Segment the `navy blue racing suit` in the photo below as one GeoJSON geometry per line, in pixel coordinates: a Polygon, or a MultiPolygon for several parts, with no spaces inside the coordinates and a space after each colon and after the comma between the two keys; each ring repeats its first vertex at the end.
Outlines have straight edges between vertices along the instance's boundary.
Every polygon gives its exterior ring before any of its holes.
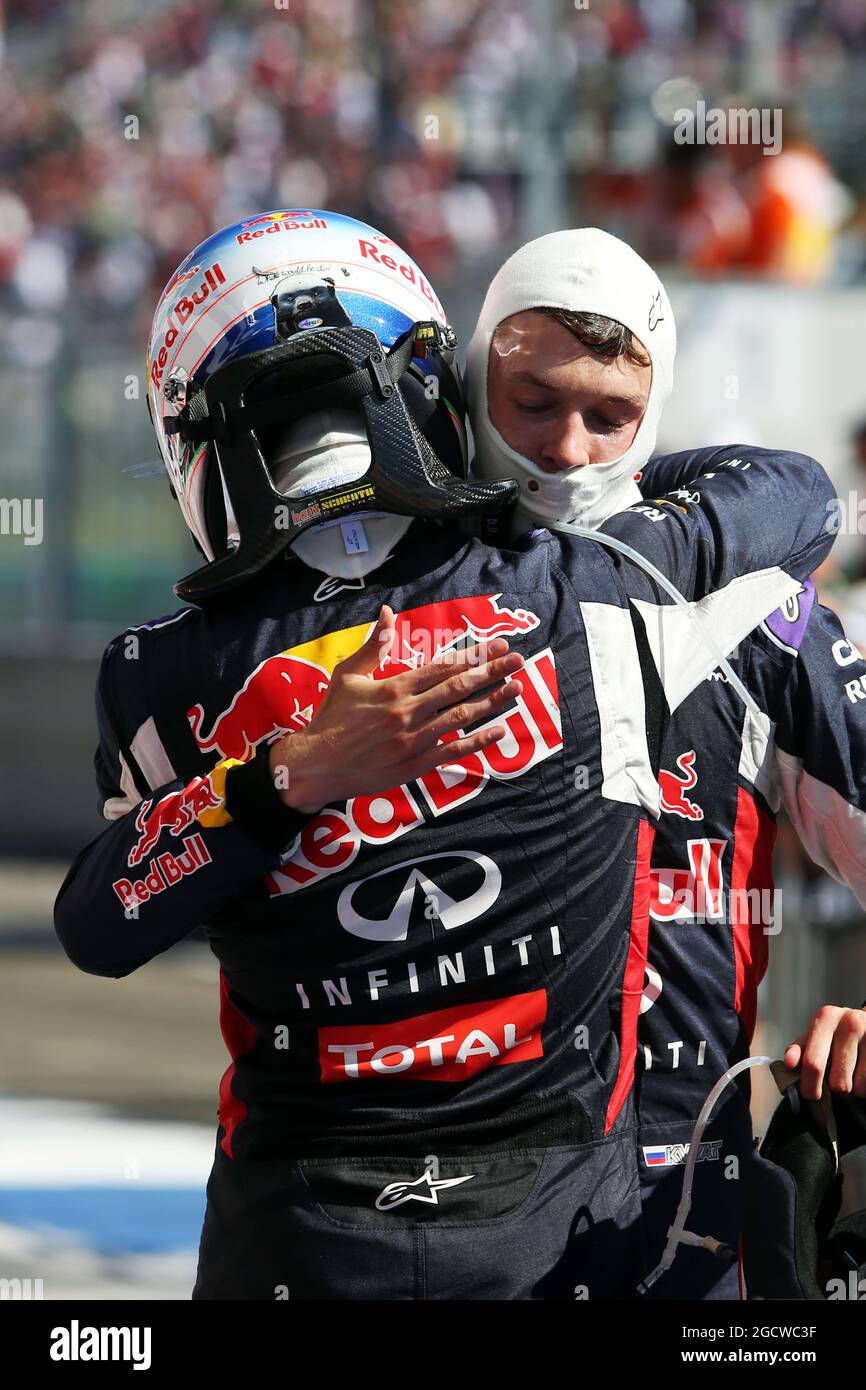
{"type": "MultiPolygon", "coordinates": [[[[649,920],[652,826],[659,809],[658,759],[669,707],[714,666],[656,581],[591,540],[541,533],[505,551],[421,520],[361,588],[318,574],[288,555],[229,596],[124,633],[107,648],[99,677],[97,777],[108,828],[75,859],[56,902],[56,931],[71,960],[88,972],[121,978],[203,925],[220,964],[222,1031],[231,1061],[220,1086],[219,1124],[194,1298],[256,1299],[629,1297],[647,1255],[642,1235],[634,1077],[649,920]],[[398,613],[396,644],[382,678],[489,635],[506,635],[527,661],[499,743],[400,787],[326,806],[311,817],[286,811],[269,780],[268,741],[303,730],[319,707],[336,665],[364,641],[384,601],[398,613]]],[[[731,646],[794,592],[831,545],[821,522],[833,492],[813,460],[753,450],[751,471],[717,467],[697,504],[663,500],[664,523],[638,512],[613,519],[607,530],[644,552],[692,601],[716,592],[715,626],[731,646]]],[[[708,450],[693,457],[694,472],[709,472],[720,455],[708,450]]]]}
{"type": "MultiPolygon", "coordinates": [[[[759,707],[756,719],[717,665],[672,711],[660,758],[661,810],[652,851],[649,953],[638,1032],[637,1095],[640,1126],[638,1155],[647,1232],[653,1251],[646,1273],[657,1264],[681,1194],[683,1163],[695,1119],[713,1084],[729,1066],[748,1055],[756,1018],[757,987],[767,967],[769,949],[784,949],[783,916],[773,890],[773,855],[777,812],[783,806],[812,859],[866,900],[866,663],[847,639],[836,615],[818,603],[809,579],[732,652],[730,662],[759,707]]],[[[694,1180],[690,1230],[716,1237],[737,1250],[741,1228],[742,1172],[752,1150],[749,1073],[744,1073],[723,1094],[704,1136],[694,1180]]],[[[737,1268],[723,1266],[705,1250],[680,1246],[672,1268],[651,1290],[651,1298],[738,1298],[737,1268]]],[[[684,453],[652,459],[641,481],[647,508],[656,492],[697,497],[704,481],[695,477],[692,454],[684,453]]],[[[738,470],[751,471],[749,450],[728,451],[738,470]]],[[[848,1002],[856,1007],[866,992],[861,982],[848,1002]]]]}

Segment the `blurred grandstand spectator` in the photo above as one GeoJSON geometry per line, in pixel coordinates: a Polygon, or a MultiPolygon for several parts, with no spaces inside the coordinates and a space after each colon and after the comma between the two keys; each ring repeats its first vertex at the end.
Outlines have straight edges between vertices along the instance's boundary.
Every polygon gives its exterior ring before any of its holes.
{"type": "Polygon", "coordinates": [[[831,269],[834,239],[854,205],[848,193],[834,176],[826,158],[812,143],[798,114],[789,108],[778,114],[783,127],[783,146],[777,155],[765,156],[760,146],[744,144],[729,147],[728,154],[734,175],[746,201],[750,225],[747,243],[731,266],[797,283],[808,283],[826,279],[831,269]]]}
{"type": "MultiPolygon", "coordinates": [[[[6,188],[0,198],[0,280],[31,308],[53,308],[77,288],[102,307],[136,314],[158,290],[185,247],[232,218],[273,205],[335,206],[387,227],[436,276],[478,254],[496,258],[516,238],[526,112],[540,95],[525,79],[527,59],[541,42],[538,13],[515,0],[437,0],[436,5],[390,0],[295,0],[283,10],[251,0],[98,0],[87,5],[9,0],[0,84],[0,139],[6,188]]],[[[844,164],[852,155],[837,129],[824,130],[822,149],[798,142],[773,159],[750,147],[670,151],[665,125],[652,110],[661,84],[685,81],[711,102],[737,86],[750,55],[747,0],[595,0],[585,9],[564,0],[548,0],[558,52],[544,56],[562,93],[550,142],[566,149],[577,221],[597,220],[634,239],[645,252],[683,263],[699,275],[731,268],[811,280],[829,274],[840,197],[831,169],[837,135],[844,164]]],[[[785,79],[838,85],[839,65],[856,64],[866,55],[866,6],[859,0],[782,4],[785,79]]]]}

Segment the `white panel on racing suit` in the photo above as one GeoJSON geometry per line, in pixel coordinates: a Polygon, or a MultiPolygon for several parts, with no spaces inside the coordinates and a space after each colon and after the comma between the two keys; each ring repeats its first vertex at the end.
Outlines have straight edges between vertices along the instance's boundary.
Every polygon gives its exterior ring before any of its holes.
{"type": "Polygon", "coordinates": [[[651,766],[646,736],[644,686],[630,610],[603,603],[580,603],[587,637],[593,683],[600,722],[603,782],[602,795],[608,799],[641,806],[656,818],[660,813],[660,790],[651,766]]]}
{"type": "Polygon", "coordinates": [[[801,589],[802,585],[782,570],[775,567],[738,577],[722,588],[686,605],[658,605],[636,598],[631,600],[643,620],[671,713],[719,664],[719,651],[727,655],[776,607],[801,589]],[[712,643],[700,640],[702,630],[712,637],[712,643]]]}

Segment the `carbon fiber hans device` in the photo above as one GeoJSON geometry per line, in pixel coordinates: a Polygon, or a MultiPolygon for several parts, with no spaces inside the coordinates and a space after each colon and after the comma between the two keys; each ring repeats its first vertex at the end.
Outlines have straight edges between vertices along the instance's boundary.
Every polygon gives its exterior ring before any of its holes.
{"type": "Polygon", "coordinates": [[[418,324],[386,355],[372,330],[351,326],[312,330],[216,369],[183,412],[165,426],[193,444],[212,440],[240,533],[238,546],[177,582],[177,596],[193,603],[227,592],[278,555],[309,526],[360,511],[382,510],[402,515],[442,520],[501,512],[516,500],[518,483],[471,481],[455,476],[437,456],[408,411],[397,382],[411,363],[418,324]],[[367,472],[350,485],[340,485],[310,497],[283,494],[274,488],[256,432],[266,427],[285,424],[315,410],[335,406],[354,406],[363,410],[372,457],[367,472]],[[299,367],[318,357],[330,360],[322,369],[333,379],[250,402],[251,387],[260,388],[268,376],[279,374],[279,386],[290,387],[299,367]]]}

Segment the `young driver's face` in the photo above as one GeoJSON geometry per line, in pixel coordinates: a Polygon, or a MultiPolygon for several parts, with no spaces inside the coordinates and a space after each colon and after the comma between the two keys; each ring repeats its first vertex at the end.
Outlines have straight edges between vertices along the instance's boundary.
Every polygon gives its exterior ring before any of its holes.
{"type": "Polygon", "coordinates": [[[614,461],[631,446],[645,411],[651,383],[651,365],[641,366],[622,356],[614,360],[597,356],[563,325],[549,315],[528,309],[512,316],[499,325],[490,348],[487,386],[489,418],[507,444],[550,474],[583,466],[614,461]]]}

